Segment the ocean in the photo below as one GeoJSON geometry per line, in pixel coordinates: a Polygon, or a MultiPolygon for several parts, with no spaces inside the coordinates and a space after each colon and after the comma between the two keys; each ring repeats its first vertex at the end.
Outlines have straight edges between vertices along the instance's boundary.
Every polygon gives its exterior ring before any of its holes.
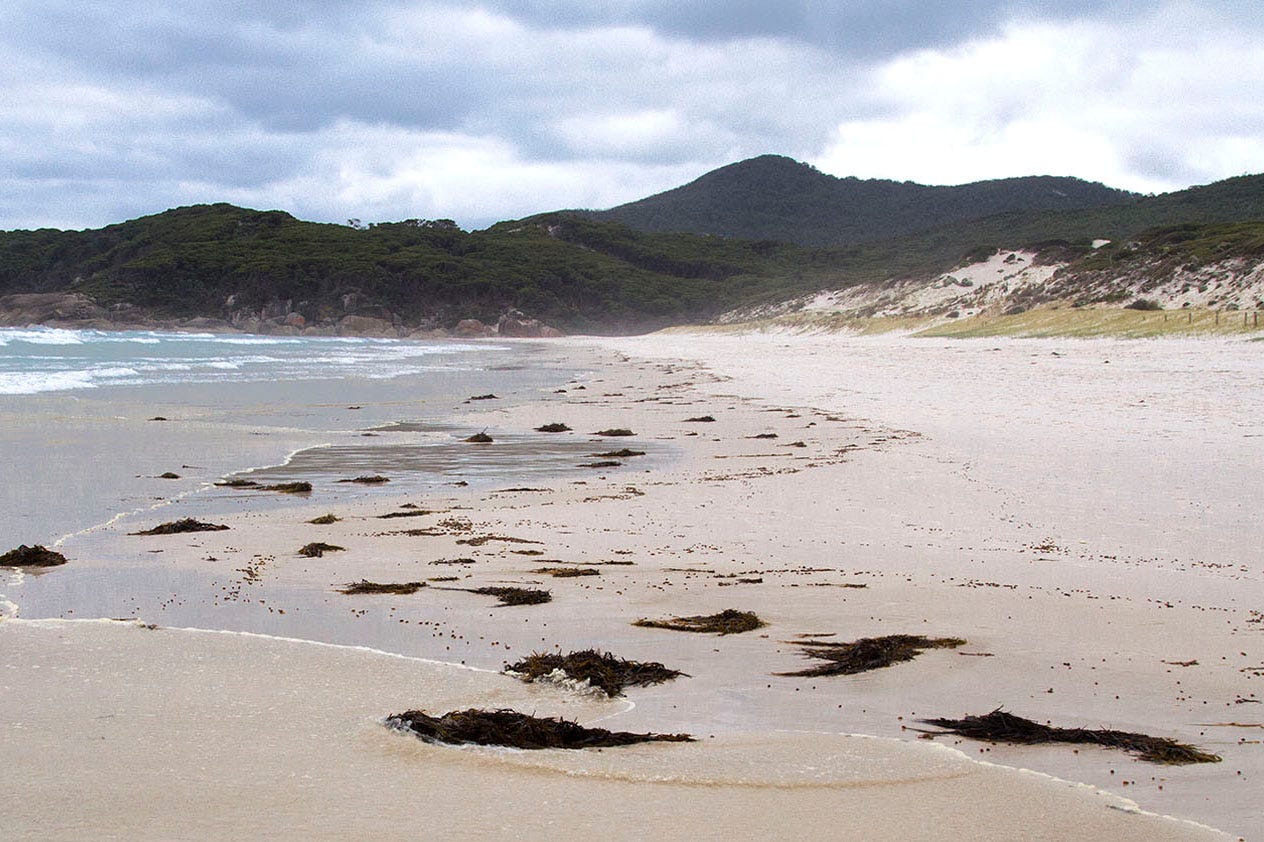
{"type": "MultiPolygon", "coordinates": [[[[8,544],[52,544],[117,516],[152,508],[204,512],[240,508],[245,500],[255,509],[296,504],[284,495],[232,491],[214,486],[215,481],[245,472],[273,482],[302,479],[316,483],[369,473],[390,475],[394,494],[456,482],[488,482],[571,466],[585,444],[519,431],[497,432],[497,449],[460,447],[461,439],[475,431],[460,416],[551,392],[586,371],[568,347],[528,341],[441,342],[349,337],[292,337],[28,328],[0,330],[0,446],[7,473],[0,496],[0,533],[8,544]],[[469,398],[495,393],[496,400],[469,402],[469,398]]],[[[335,485],[339,501],[375,493],[370,487],[335,485]]]]}

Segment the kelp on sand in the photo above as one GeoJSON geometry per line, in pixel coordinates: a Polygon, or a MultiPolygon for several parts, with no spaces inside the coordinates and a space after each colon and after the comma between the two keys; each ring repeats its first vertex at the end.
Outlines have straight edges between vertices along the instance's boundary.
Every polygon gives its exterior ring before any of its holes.
{"type": "Polygon", "coordinates": [[[1169,738],[1155,737],[1140,733],[1101,729],[1062,728],[1045,725],[1017,716],[998,708],[987,715],[968,715],[961,719],[936,718],[917,721],[943,730],[926,734],[954,734],[973,739],[1027,745],[1050,743],[1090,744],[1121,749],[1145,761],[1174,765],[1221,762],[1221,757],[1169,738]]]}
{"type": "Polygon", "coordinates": [[[693,742],[689,734],[669,734],[614,732],[599,728],[587,728],[575,722],[556,718],[540,718],[510,710],[490,710],[468,709],[433,717],[420,710],[412,710],[386,717],[385,723],[388,727],[409,732],[428,742],[451,744],[470,744],[500,746],[531,750],[546,749],[576,749],[611,747],[658,741],[673,742],[693,742]]]}
{"type": "Polygon", "coordinates": [[[638,619],[633,625],[646,628],[652,628],[701,633],[714,633],[723,635],[746,632],[762,627],[766,624],[753,612],[745,612],[732,609],[728,609],[713,615],[702,615],[682,617],[675,617],[665,620],[638,619]]]}
{"type": "Polygon", "coordinates": [[[958,638],[929,638],[924,636],[899,634],[870,638],[864,638],[849,642],[839,642],[815,640],[793,641],[794,645],[802,647],[805,656],[825,662],[799,671],[776,673],[780,676],[811,677],[854,674],[882,668],[913,659],[927,649],[938,648],[954,648],[966,644],[965,640],[958,638]]]}
{"type": "Polygon", "coordinates": [[[621,695],[626,686],[649,686],[665,682],[685,674],[656,662],[640,662],[627,660],[593,649],[565,653],[534,653],[524,659],[506,667],[505,672],[529,682],[548,677],[560,670],[567,678],[580,682],[586,681],[611,697],[621,695]]]}

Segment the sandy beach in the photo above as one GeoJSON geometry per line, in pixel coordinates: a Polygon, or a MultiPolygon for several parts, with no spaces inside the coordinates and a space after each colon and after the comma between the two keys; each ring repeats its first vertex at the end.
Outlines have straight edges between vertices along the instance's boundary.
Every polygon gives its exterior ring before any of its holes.
{"type": "Polygon", "coordinates": [[[10,618],[0,622],[0,768],[16,770],[0,794],[0,817],[14,839],[332,837],[691,837],[1174,839],[1264,837],[1257,793],[1264,770],[1264,566],[1257,531],[1264,490],[1264,361],[1258,341],[960,340],[675,333],[636,338],[559,340],[550,355],[574,354],[591,373],[515,400],[462,406],[456,427],[525,447],[533,434],[575,449],[525,484],[486,473],[472,485],[406,489],[393,481],[348,499],[326,484],[283,508],[251,506],[251,494],[215,510],[226,531],[157,537],[129,534],[200,510],[196,494],[73,536],[59,546],[72,563],[43,573],[4,574],[10,618]],[[505,707],[623,730],[692,733],[699,741],[569,753],[440,748],[383,728],[381,718],[409,707],[436,713],[472,706],[505,707]],[[1007,746],[918,733],[918,719],[983,714],[998,708],[1056,726],[1119,729],[1175,738],[1221,756],[1223,762],[1166,767],[1105,748],[1067,745],[1007,746]],[[665,664],[688,675],[611,701],[500,675],[501,667],[531,652],[592,647],[665,664]],[[797,642],[893,634],[962,638],[966,644],[856,676],[783,677],[808,665],[797,642]],[[723,637],[633,626],[637,619],[708,614],[731,608],[758,613],[764,628],[723,637]],[[548,589],[551,603],[508,607],[462,589],[501,585],[548,589]],[[427,583],[411,595],[344,596],[336,588],[359,580],[427,583]],[[552,579],[541,567],[591,565],[598,575],[552,579]],[[296,551],[314,540],[346,548],[312,559],[296,551]],[[561,422],[570,433],[531,434],[538,426],[561,422]],[[647,456],[601,457],[626,446],[647,456]],[[591,435],[623,426],[630,437],[591,435]]]}

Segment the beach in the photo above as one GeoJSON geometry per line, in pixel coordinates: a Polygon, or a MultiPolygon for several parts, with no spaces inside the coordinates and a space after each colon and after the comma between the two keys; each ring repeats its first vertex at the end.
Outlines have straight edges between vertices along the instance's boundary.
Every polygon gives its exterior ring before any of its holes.
{"type": "Polygon", "coordinates": [[[5,575],[6,620],[0,621],[0,767],[20,772],[0,796],[0,816],[16,838],[239,838],[243,835],[496,836],[730,837],[1132,839],[1260,838],[1264,567],[1256,529],[1264,485],[1264,360],[1259,343],[1232,340],[973,340],[680,332],[639,337],[502,343],[536,375],[506,371],[493,388],[434,393],[421,413],[399,376],[368,390],[328,384],[313,398],[287,397],[280,406],[318,404],[341,423],[294,425],[268,420],[270,454],[231,447],[262,427],[256,414],[189,413],[190,399],[171,399],[155,423],[133,395],[129,435],[156,423],[232,459],[155,459],[129,471],[132,479],[167,464],[205,464],[186,486],[59,533],[66,567],[5,575]],[[623,730],[692,734],[698,741],[567,753],[437,747],[383,728],[382,718],[410,707],[433,712],[499,706],[623,730]],[[1175,738],[1221,756],[1222,762],[1168,767],[1098,746],[992,744],[930,733],[921,721],[1000,709],[1056,726],[1117,729],[1175,738]],[[531,652],[590,648],[667,665],[688,675],[611,700],[548,685],[525,685],[499,670],[531,652]],[[800,644],[900,634],[965,641],[859,675],[785,676],[810,665],[800,644]],[[635,620],[711,614],[728,609],[756,612],[764,627],[724,637],[634,626],[635,620]],[[225,476],[312,480],[309,496],[217,489],[209,483],[225,476]],[[469,589],[492,586],[548,589],[550,603],[507,607],[469,589]],[[188,515],[212,520],[228,530],[178,535],[131,534],[188,515]],[[426,583],[410,595],[343,595],[338,588],[357,581],[426,583]],[[362,470],[390,476],[382,485],[339,485],[362,470]],[[311,558],[297,552],[312,541],[344,548],[311,558]],[[598,571],[568,579],[543,572],[564,565],[598,571]],[[486,430],[489,445],[461,441],[486,430]]]}

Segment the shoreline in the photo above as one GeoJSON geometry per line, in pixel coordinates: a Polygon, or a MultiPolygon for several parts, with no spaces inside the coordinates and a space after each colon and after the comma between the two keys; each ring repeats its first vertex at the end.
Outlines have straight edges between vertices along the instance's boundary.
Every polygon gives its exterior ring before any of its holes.
{"type": "MultiPolygon", "coordinates": [[[[1036,746],[1027,750],[939,739],[990,761],[1119,791],[1117,781],[1135,777],[1121,793],[1154,811],[1258,835],[1249,812],[1232,811],[1264,770],[1252,747],[1193,722],[1195,704],[1250,690],[1238,665],[1261,660],[1258,642],[1223,630],[1226,619],[1249,631],[1248,605],[1261,593],[1257,553],[1242,572],[1207,565],[1245,546],[1235,538],[1206,543],[1216,515],[1181,524],[1195,533],[1182,539],[1176,556],[1150,558],[1155,548],[1171,543],[1142,529],[1118,528],[1067,502],[1045,505],[1071,487],[1111,491],[1096,473],[1013,492],[1026,481],[1021,450],[1012,459],[980,460],[1008,416],[983,424],[977,438],[957,439],[952,414],[890,414],[900,395],[875,400],[870,387],[890,374],[837,384],[833,354],[859,349],[837,338],[773,337],[764,343],[663,336],[561,341],[617,356],[583,385],[563,396],[472,412],[472,422],[494,421],[508,430],[563,420],[582,434],[606,426],[633,426],[645,442],[671,441],[680,460],[645,471],[631,461],[606,471],[577,471],[546,484],[547,492],[461,489],[336,505],[344,523],[321,528],[321,539],[347,546],[317,563],[291,560],[312,529],[298,521],[328,504],[233,517],[234,532],[137,540],[117,534],[70,542],[68,552],[142,567],[157,559],[165,569],[208,570],[206,558],[269,557],[242,591],[279,609],[295,593],[351,611],[328,587],[357,578],[391,580],[446,571],[428,561],[462,552],[476,561],[461,568],[473,584],[504,582],[541,584],[555,594],[551,606],[491,610],[475,597],[422,590],[415,598],[372,597],[338,626],[371,637],[389,624],[431,631],[430,639],[398,636],[419,651],[496,668],[533,647],[598,645],[622,656],[660,660],[695,677],[630,694],[636,707],[613,718],[623,728],[725,734],[770,733],[790,723],[831,732],[901,737],[904,722],[919,717],[984,713],[998,699],[1017,713],[1057,724],[1110,726],[1180,737],[1226,756],[1217,769],[1141,765],[1123,755],[1036,746]],[[961,634],[986,659],[929,651],[915,661],[860,676],[791,682],[768,674],[801,664],[789,645],[795,634],[836,632],[842,640],[873,633],[961,634]],[[716,638],[633,628],[635,618],[754,607],[772,625],[759,633],[716,638]],[[541,563],[494,541],[475,548],[457,542],[484,534],[542,540],[543,557],[573,565],[635,559],[634,566],[601,567],[593,581],[543,579],[530,571],[541,563]],[[373,534],[390,505],[413,501],[443,512],[408,523],[429,527],[444,519],[468,520],[468,527],[422,538],[373,534]],[[1162,661],[1198,655],[1205,668],[1173,668],[1162,661]],[[1047,523],[1021,521],[1023,514],[1048,509],[1047,523]],[[164,551],[138,565],[139,545],[164,551]],[[1092,542],[1082,552],[1057,529],[1092,542]],[[1233,650],[1233,663],[1217,668],[1213,656],[1233,650]],[[705,413],[717,419],[704,425],[686,420],[705,413]]],[[[1078,435],[1077,423],[1101,423],[1112,430],[1136,432],[1126,405],[1097,394],[1051,438],[1062,447],[1078,435]]],[[[972,379],[1014,377],[1037,347],[1009,345],[1003,364],[968,346],[972,379]]],[[[1097,346],[1073,346],[1062,372],[1077,370],[1069,389],[1094,382],[1097,346]]],[[[986,389],[935,396],[984,402],[986,389]]],[[[161,608],[142,619],[164,625],[161,608]]]]}

